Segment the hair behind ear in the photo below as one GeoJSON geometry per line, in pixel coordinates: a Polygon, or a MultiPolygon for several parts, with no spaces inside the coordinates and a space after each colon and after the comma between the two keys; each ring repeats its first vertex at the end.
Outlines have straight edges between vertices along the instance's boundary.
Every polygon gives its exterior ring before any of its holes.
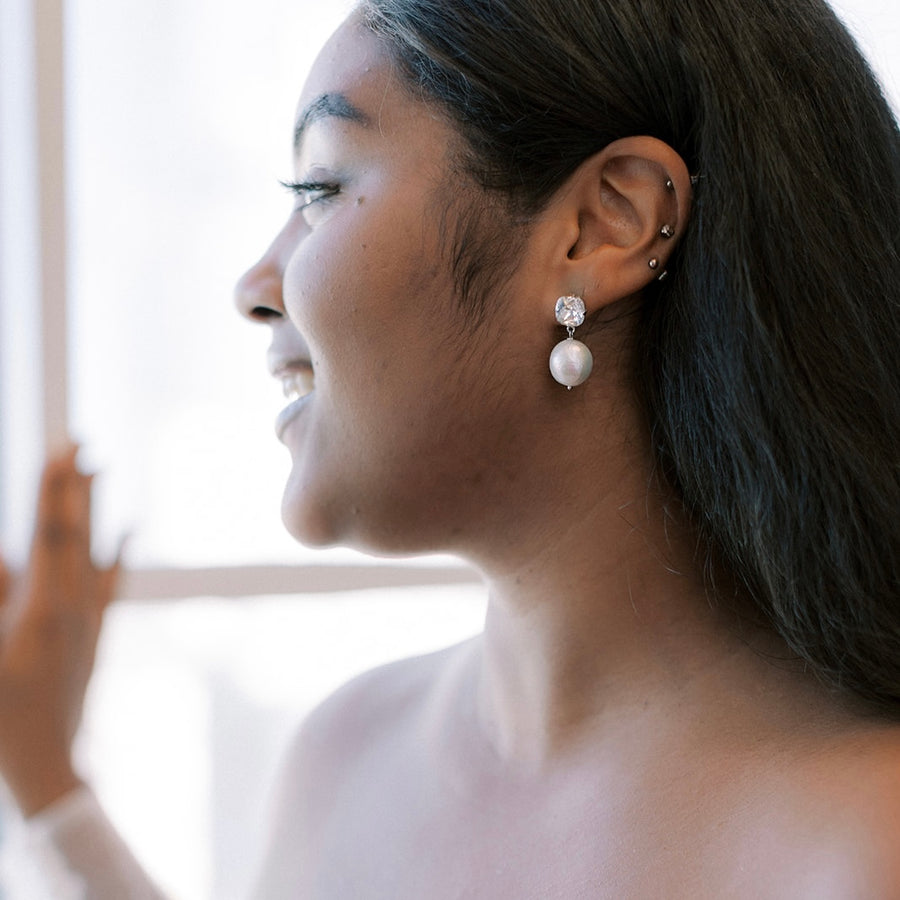
{"type": "Polygon", "coordinates": [[[722,560],[746,586],[762,613],[819,675],[900,716],[900,465],[900,373],[897,350],[900,343],[900,140],[893,116],[855,44],[823,0],[562,0],[365,0],[371,26],[386,38],[413,86],[444,105],[467,141],[466,164],[478,182],[527,214],[539,209],[584,159],[621,137],[648,134],[674,147],[699,178],[688,231],[669,263],[670,279],[648,286],[637,342],[637,382],[645,400],[657,458],[697,522],[712,557],[722,560]]]}
{"type": "Polygon", "coordinates": [[[680,267],[667,292],[647,305],[641,333],[642,379],[658,455],[708,537],[747,585],[765,614],[796,651],[831,682],[850,688],[896,715],[900,714],[900,621],[896,595],[900,576],[900,470],[897,453],[900,446],[900,292],[896,275],[900,261],[900,145],[896,124],[868,68],[833,15],[820,4],[804,4],[804,26],[786,43],[772,18],[737,25],[718,7],[691,38],[701,76],[699,152],[704,172],[696,194],[694,223],[681,249],[680,267]],[[741,79],[718,81],[713,75],[725,46],[745,56],[741,79]]]}

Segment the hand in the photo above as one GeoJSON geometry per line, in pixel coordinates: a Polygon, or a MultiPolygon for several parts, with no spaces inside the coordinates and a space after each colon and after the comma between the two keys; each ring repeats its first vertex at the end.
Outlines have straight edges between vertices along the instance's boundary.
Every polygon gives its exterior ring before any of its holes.
{"type": "Polygon", "coordinates": [[[0,559],[0,601],[3,605],[4,623],[0,635],[0,771],[26,817],[35,813],[80,784],[71,762],[71,746],[80,721],[86,688],[92,671],[104,611],[113,598],[119,569],[118,561],[109,569],[95,567],[91,557],[91,477],[77,471],[75,447],[48,462],[42,476],[35,530],[27,570],[20,579],[15,579],[0,559]]]}

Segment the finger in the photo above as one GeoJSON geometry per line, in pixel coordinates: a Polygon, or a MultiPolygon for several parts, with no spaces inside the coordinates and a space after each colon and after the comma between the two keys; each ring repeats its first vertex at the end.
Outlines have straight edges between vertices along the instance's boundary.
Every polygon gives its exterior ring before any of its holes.
{"type": "Polygon", "coordinates": [[[61,506],[57,529],[53,529],[61,538],[55,557],[55,566],[51,567],[48,574],[52,580],[52,587],[61,604],[83,603],[91,599],[89,593],[93,580],[93,565],[91,556],[90,479],[73,468],[67,475],[61,495],[61,506]]]}
{"type": "Polygon", "coordinates": [[[87,580],[91,570],[90,547],[90,480],[76,470],[75,462],[76,448],[48,462],[42,477],[38,506],[38,517],[33,541],[29,574],[36,602],[76,602],[85,596],[87,580]]]}
{"type": "MultiPolygon", "coordinates": [[[[75,456],[78,447],[71,447],[64,452],[50,458],[46,463],[42,471],[38,495],[37,519],[32,550],[41,550],[42,543],[37,540],[41,535],[41,526],[47,532],[49,523],[54,523],[60,516],[63,507],[62,498],[69,479],[75,471],[75,456]]],[[[58,536],[51,533],[49,538],[51,544],[58,536]]]]}
{"type": "Polygon", "coordinates": [[[85,489],[82,478],[75,468],[73,460],[65,459],[52,461],[47,467],[42,482],[38,508],[38,518],[33,549],[41,563],[57,564],[67,554],[86,547],[89,536],[89,521],[86,516],[85,489]]]}

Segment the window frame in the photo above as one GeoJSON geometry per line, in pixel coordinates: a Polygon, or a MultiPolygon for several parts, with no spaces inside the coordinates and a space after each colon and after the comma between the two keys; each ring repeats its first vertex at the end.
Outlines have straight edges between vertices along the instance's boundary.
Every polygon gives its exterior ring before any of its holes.
{"type": "MultiPolygon", "coordinates": [[[[0,151],[7,164],[0,163],[0,314],[0,417],[5,438],[0,443],[0,487],[6,500],[0,513],[0,546],[14,566],[22,564],[26,554],[41,459],[67,441],[70,430],[71,329],[70,252],[68,205],[66,59],[66,0],[5,0],[0,51],[5,62],[0,78],[0,151]],[[25,261],[25,265],[7,265],[12,256],[25,261]]],[[[468,584],[481,580],[475,570],[446,562],[385,563],[374,559],[371,564],[272,564],[200,567],[161,565],[129,567],[120,589],[121,600],[175,599],[202,596],[237,597],[253,595],[302,594],[396,586],[468,584]]]]}

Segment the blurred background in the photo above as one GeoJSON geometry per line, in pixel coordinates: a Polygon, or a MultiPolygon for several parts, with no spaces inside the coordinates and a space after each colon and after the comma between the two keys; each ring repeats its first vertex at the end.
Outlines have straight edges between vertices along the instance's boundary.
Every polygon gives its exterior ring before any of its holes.
{"type": "MultiPolygon", "coordinates": [[[[382,661],[443,646],[478,631],[485,601],[473,573],[451,559],[376,560],[342,550],[307,551],[293,543],[280,528],[279,505],[289,457],[274,437],[273,420],[284,399],[264,368],[268,333],[239,319],[231,303],[232,284],[263,251],[291,206],[277,179],[289,177],[292,112],[306,72],[318,48],[346,13],[348,4],[318,0],[155,0],[0,0],[0,545],[14,562],[25,558],[36,479],[43,455],[69,432],[84,444],[83,462],[97,471],[98,555],[110,554],[123,531],[131,534],[124,598],[111,611],[78,749],[82,768],[140,859],[174,898],[229,900],[246,895],[264,833],[268,793],[283,746],[308,708],[348,677],[382,661]]],[[[853,30],[900,110],[900,11],[895,0],[840,0],[833,4],[853,30]]],[[[0,807],[0,842],[13,814],[0,807]]]]}

